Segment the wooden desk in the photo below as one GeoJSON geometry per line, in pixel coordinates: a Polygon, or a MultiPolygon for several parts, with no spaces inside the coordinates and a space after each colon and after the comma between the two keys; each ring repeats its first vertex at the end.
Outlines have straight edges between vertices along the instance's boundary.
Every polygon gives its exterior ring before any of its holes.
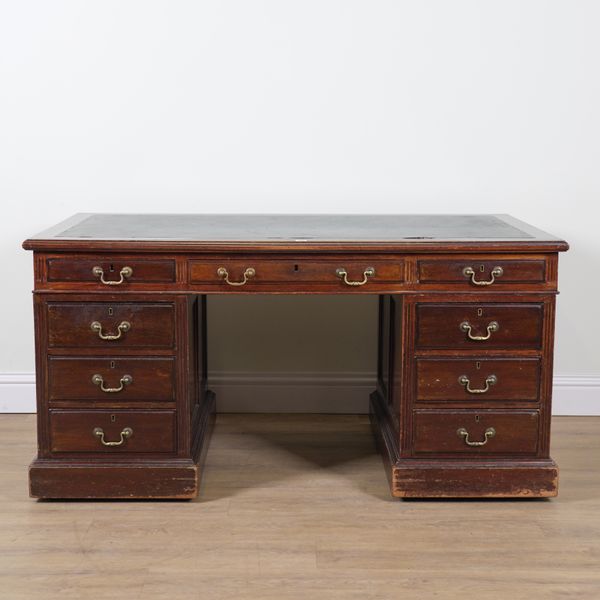
{"type": "Polygon", "coordinates": [[[505,215],[436,216],[128,215],[82,214],[24,242],[24,249],[33,250],[39,452],[30,469],[31,496],[42,498],[191,498],[197,495],[201,466],[215,412],[215,399],[206,378],[206,294],[378,294],[380,299],[378,381],[370,402],[373,427],[389,472],[392,495],[401,497],[556,496],[558,468],[549,455],[555,296],[557,292],[558,252],[569,248],[565,242],[505,215]]]}

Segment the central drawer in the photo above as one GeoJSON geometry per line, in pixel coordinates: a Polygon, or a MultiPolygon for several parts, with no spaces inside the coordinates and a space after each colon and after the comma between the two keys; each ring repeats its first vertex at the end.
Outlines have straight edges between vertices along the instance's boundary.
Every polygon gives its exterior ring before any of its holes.
{"type": "Polygon", "coordinates": [[[325,259],[316,259],[312,260],[280,258],[272,260],[248,257],[242,260],[226,257],[222,259],[190,260],[189,265],[189,281],[193,284],[213,285],[225,289],[248,287],[258,287],[263,284],[288,284],[292,286],[297,283],[329,284],[334,288],[354,288],[363,287],[367,289],[382,283],[402,283],[405,279],[405,260],[396,260],[366,257],[362,259],[351,258],[325,259]]]}
{"type": "Polygon", "coordinates": [[[65,400],[130,402],[131,401],[174,401],[175,358],[137,358],[121,357],[112,359],[98,357],[86,358],[48,357],[48,397],[50,401],[65,400]]]}
{"type": "Polygon", "coordinates": [[[93,410],[82,411],[68,410],[50,410],[50,443],[52,452],[111,453],[174,453],[176,448],[176,428],[175,411],[115,411],[93,410]]]}
{"type": "Polygon", "coordinates": [[[427,454],[450,455],[535,455],[538,447],[539,412],[535,410],[506,411],[498,410],[446,410],[432,411],[418,410],[413,412],[414,428],[414,451],[416,455],[427,454]]]}
{"type": "Polygon", "coordinates": [[[537,358],[509,359],[478,357],[464,359],[433,359],[425,358],[417,359],[417,401],[460,401],[473,402],[490,400],[523,401],[535,402],[539,400],[540,374],[541,361],[537,358]]]}
{"type": "Polygon", "coordinates": [[[47,324],[48,346],[52,348],[132,348],[169,349],[174,347],[175,314],[173,303],[80,302],[47,302],[47,324]]]}
{"type": "Polygon", "coordinates": [[[538,349],[542,345],[543,303],[506,304],[500,303],[423,303],[417,305],[417,326],[416,344],[417,348],[448,349],[538,349]]]}

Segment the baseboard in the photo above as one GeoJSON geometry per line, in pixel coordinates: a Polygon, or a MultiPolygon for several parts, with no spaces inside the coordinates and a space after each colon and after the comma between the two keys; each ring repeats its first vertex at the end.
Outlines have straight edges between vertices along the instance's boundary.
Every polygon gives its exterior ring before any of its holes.
{"type": "Polygon", "coordinates": [[[293,373],[289,372],[267,373],[237,372],[239,373],[215,373],[209,375],[209,387],[216,392],[217,404],[217,412],[230,412],[337,413],[368,414],[369,395],[375,387],[375,376],[371,373],[307,372],[293,373]]]}
{"type": "MultiPolygon", "coordinates": [[[[349,373],[341,372],[319,373],[310,372],[292,373],[268,373],[239,372],[235,373],[212,373],[209,379],[211,389],[217,393],[217,412],[278,412],[353,413],[360,414],[368,412],[369,394],[374,390],[374,377],[372,373],[349,373]]],[[[600,416],[600,375],[558,375],[554,377],[553,415],[581,415],[600,416]]],[[[35,376],[31,373],[0,373],[0,413],[35,413],[35,376]]]]}
{"type": "Polygon", "coordinates": [[[577,375],[559,375],[554,377],[553,384],[553,415],[592,416],[600,416],[600,376],[596,375],[585,376],[577,375]]]}
{"type": "Polygon", "coordinates": [[[35,385],[35,373],[0,373],[0,413],[36,413],[35,385]]]}

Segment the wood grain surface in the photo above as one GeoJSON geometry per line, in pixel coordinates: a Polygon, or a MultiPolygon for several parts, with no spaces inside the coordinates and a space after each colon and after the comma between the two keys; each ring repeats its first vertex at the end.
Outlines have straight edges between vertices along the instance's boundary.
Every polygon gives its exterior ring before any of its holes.
{"type": "Polygon", "coordinates": [[[27,497],[27,468],[35,442],[35,415],[1,415],[0,420],[0,468],[4,479],[0,488],[0,584],[3,598],[18,600],[142,599],[197,600],[278,600],[451,599],[464,598],[491,599],[571,598],[595,600],[600,594],[600,418],[554,418],[553,423],[553,455],[561,465],[561,494],[552,500],[392,500],[366,416],[288,415],[220,415],[208,453],[200,499],[188,502],[38,502],[27,497]]]}

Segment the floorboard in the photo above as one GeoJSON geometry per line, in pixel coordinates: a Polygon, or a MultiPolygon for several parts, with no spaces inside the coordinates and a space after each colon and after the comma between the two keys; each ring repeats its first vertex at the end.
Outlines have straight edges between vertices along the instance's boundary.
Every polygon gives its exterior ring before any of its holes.
{"type": "Polygon", "coordinates": [[[209,451],[199,500],[187,502],[38,502],[27,497],[27,467],[35,448],[35,417],[31,415],[0,415],[0,597],[10,600],[135,599],[203,600],[422,599],[471,598],[500,600],[574,598],[600,598],[600,417],[556,417],[553,422],[553,456],[561,467],[559,498],[547,500],[477,500],[405,501],[392,499],[380,457],[376,453],[366,416],[314,415],[219,415],[209,451]]]}

